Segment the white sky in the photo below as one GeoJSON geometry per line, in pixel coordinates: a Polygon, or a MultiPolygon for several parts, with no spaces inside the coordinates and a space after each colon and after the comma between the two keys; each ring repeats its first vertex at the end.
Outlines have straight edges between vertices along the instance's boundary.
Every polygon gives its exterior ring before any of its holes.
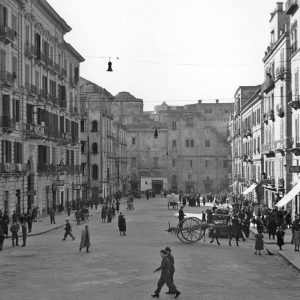
{"type": "Polygon", "coordinates": [[[103,87],[114,95],[122,91],[128,91],[136,97],[144,100],[145,110],[152,110],[154,106],[166,101],[170,105],[180,105],[195,103],[199,98],[209,103],[219,98],[222,103],[232,101],[234,93],[239,85],[256,85],[262,83],[264,75],[262,59],[270,41],[269,30],[270,13],[276,8],[276,0],[84,0],[48,0],[49,3],[73,29],[65,37],[86,60],[81,67],[81,76],[103,87]],[[108,57],[111,57],[114,72],[106,72],[108,57]]]}

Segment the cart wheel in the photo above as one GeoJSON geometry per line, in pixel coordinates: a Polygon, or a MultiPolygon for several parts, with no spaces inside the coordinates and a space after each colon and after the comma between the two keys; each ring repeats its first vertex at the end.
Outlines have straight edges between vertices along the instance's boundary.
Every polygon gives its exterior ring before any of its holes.
{"type": "Polygon", "coordinates": [[[195,217],[185,218],[182,222],[181,221],[178,225],[177,230],[178,228],[177,236],[182,242],[187,243],[193,243],[198,241],[201,240],[204,235],[204,231],[202,228],[202,221],[199,219],[195,217]]]}

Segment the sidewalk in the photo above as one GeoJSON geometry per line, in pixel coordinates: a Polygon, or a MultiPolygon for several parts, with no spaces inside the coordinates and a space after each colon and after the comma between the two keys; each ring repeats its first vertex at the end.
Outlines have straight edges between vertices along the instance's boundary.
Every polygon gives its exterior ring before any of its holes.
{"type": "MultiPolygon", "coordinates": [[[[278,251],[278,254],[282,257],[291,265],[300,272],[300,252],[295,252],[294,250],[294,246],[291,242],[292,236],[292,230],[290,229],[286,229],[285,231],[284,242],[285,240],[285,245],[289,245],[287,246],[283,246],[283,250],[282,251],[278,251]]],[[[275,245],[277,244],[277,240],[270,239],[269,241],[268,234],[264,234],[265,238],[264,239],[264,243],[267,245],[275,245]]],[[[257,232],[256,228],[251,226],[250,230],[254,235],[258,233],[257,232]]]]}

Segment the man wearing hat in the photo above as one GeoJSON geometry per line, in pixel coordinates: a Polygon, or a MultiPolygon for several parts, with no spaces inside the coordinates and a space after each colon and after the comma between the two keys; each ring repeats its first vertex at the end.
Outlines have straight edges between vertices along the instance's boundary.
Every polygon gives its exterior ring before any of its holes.
{"type": "Polygon", "coordinates": [[[165,283],[168,287],[170,292],[170,294],[175,294],[175,298],[176,298],[181,294],[177,289],[175,285],[171,282],[170,275],[170,265],[169,261],[167,257],[167,251],[165,250],[161,250],[160,253],[162,259],[160,267],[154,270],[153,273],[158,272],[156,271],[161,271],[161,275],[159,280],[157,284],[157,288],[154,293],[154,294],[150,295],[155,298],[159,298],[159,294],[161,290],[161,289],[165,283]]]}
{"type": "MultiPolygon", "coordinates": [[[[174,283],[173,277],[174,277],[175,270],[174,263],[174,258],[172,254],[171,255],[171,251],[170,247],[166,247],[165,250],[167,253],[167,257],[169,261],[169,265],[170,279],[171,283],[174,283]]],[[[171,294],[171,291],[167,291],[169,292],[166,292],[166,294],[171,294]]]]}
{"type": "Polygon", "coordinates": [[[66,238],[69,234],[71,236],[74,241],[75,239],[75,238],[72,233],[72,230],[71,225],[68,219],[67,218],[66,223],[65,232],[63,240],[66,240],[66,238]]]}

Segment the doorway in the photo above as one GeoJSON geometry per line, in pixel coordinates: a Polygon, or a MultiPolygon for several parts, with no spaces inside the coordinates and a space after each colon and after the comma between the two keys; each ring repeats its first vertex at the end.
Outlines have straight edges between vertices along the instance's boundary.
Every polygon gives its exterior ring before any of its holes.
{"type": "Polygon", "coordinates": [[[163,180],[152,180],[152,191],[156,194],[160,194],[163,189],[163,180]]]}

